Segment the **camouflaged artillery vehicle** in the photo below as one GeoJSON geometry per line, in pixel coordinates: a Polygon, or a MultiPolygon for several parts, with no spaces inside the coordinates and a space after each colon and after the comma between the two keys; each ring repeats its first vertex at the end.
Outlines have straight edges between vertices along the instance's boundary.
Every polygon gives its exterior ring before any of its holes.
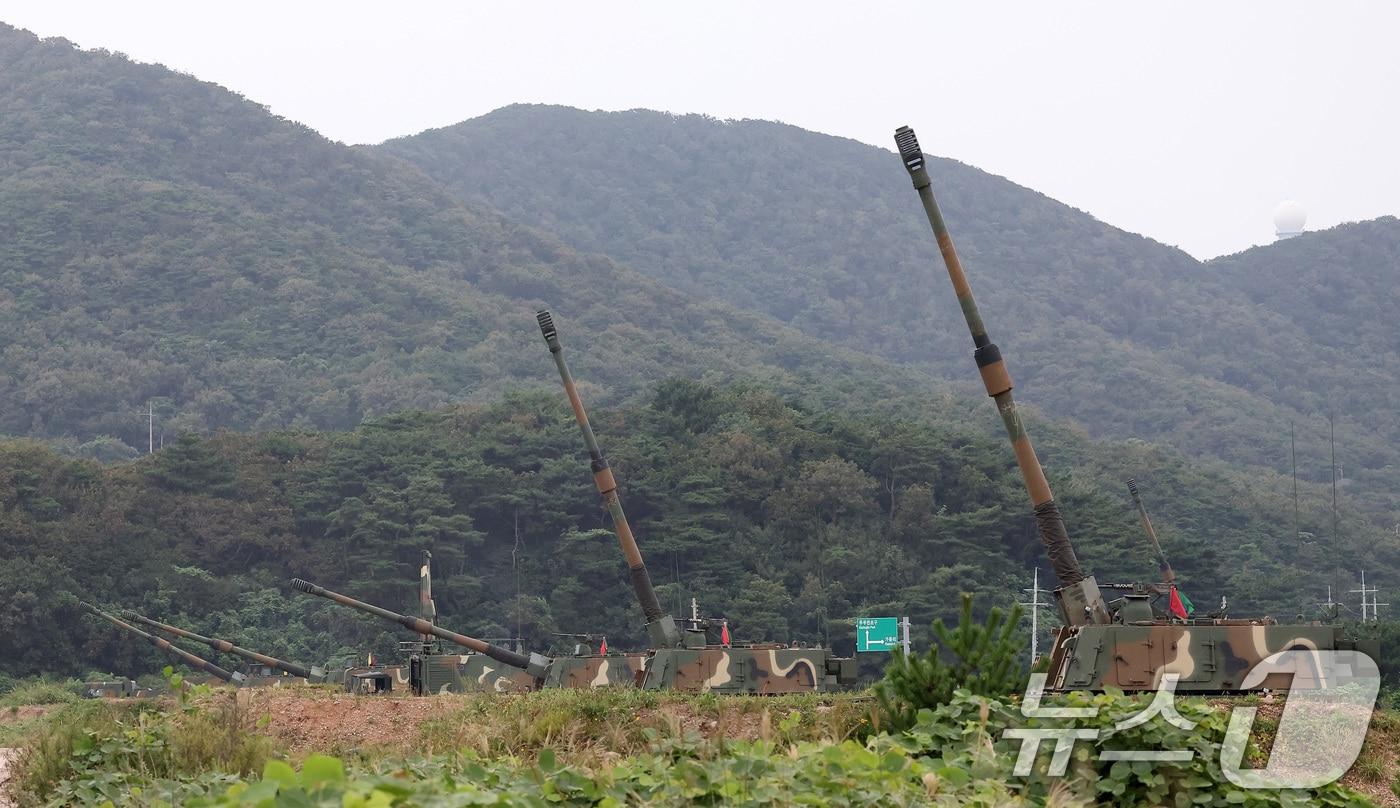
{"type": "Polygon", "coordinates": [[[1273,618],[1231,619],[1222,611],[1203,618],[1155,610],[1151,602],[1165,592],[1175,597],[1175,581],[1156,541],[1144,508],[1140,509],[1166,582],[1102,586],[1082,569],[1068,536],[1065,524],[1013,398],[1011,379],[998,347],[991,342],[933,192],[925,160],[912,128],[900,127],[895,134],[897,149],[920,197],[974,344],[974,359],[986,391],[994,401],[1008,435],[1032,505],[1038,534],[1060,586],[1053,592],[1065,625],[1057,633],[1051,655],[1047,686],[1051,690],[1101,690],[1112,687],[1125,691],[1155,690],[1165,673],[1178,673],[1177,691],[1225,693],[1259,689],[1286,690],[1293,679],[1286,673],[1271,674],[1258,683],[1246,686],[1245,675],[1259,662],[1285,650],[1358,650],[1356,641],[1346,636],[1340,627],[1319,624],[1280,625],[1273,618]],[[1124,595],[1106,601],[1103,590],[1124,590],[1124,595]]]}
{"type": "Polygon", "coordinates": [[[178,647],[163,639],[150,634],[132,625],[85,602],[80,602],[79,606],[90,613],[144,639],[164,651],[178,661],[196,670],[204,672],[222,681],[240,686],[246,678],[243,674],[229,671],[178,647]]]}
{"type": "Polygon", "coordinates": [[[628,568],[632,585],[646,622],[650,648],[645,657],[640,685],[644,688],[719,693],[754,694],[829,691],[856,683],[856,660],[835,657],[825,648],[794,648],[779,644],[710,644],[705,622],[697,619],[684,629],[662,609],[620,500],[614,475],[598,444],[562,350],[556,326],[548,310],[537,311],[537,323],[555,363],[590,458],[594,482],[608,512],[628,568]]]}
{"type": "Polygon", "coordinates": [[[594,688],[608,686],[635,687],[635,663],[622,654],[552,657],[535,653],[525,653],[444,629],[423,618],[404,615],[363,602],[299,579],[293,579],[292,586],[300,591],[319,596],[403,626],[417,633],[453,643],[474,653],[445,654],[434,645],[415,644],[417,649],[409,654],[408,679],[413,692],[420,695],[445,692],[515,692],[550,687],[594,688]]]}
{"type": "Polygon", "coordinates": [[[133,611],[128,610],[123,613],[126,618],[171,636],[187,639],[205,644],[219,651],[241,657],[251,663],[250,670],[244,670],[245,684],[256,686],[271,686],[298,680],[310,683],[321,683],[327,681],[327,672],[318,667],[308,667],[266,655],[235,645],[228,640],[213,638],[139,615],[133,611]]]}
{"type": "Polygon", "coordinates": [[[400,625],[430,640],[421,640],[408,650],[408,684],[416,695],[452,692],[531,690],[537,688],[545,676],[550,659],[536,654],[527,655],[445,629],[426,619],[402,614],[378,607],[300,579],[293,579],[291,583],[295,590],[321,597],[400,625]],[[447,654],[441,652],[437,640],[445,640],[475,652],[471,654],[447,654]]]}
{"type": "Polygon", "coordinates": [[[91,680],[83,683],[82,698],[99,699],[145,698],[155,695],[155,691],[149,688],[141,688],[136,681],[129,679],[111,679],[107,680],[91,680]]]}

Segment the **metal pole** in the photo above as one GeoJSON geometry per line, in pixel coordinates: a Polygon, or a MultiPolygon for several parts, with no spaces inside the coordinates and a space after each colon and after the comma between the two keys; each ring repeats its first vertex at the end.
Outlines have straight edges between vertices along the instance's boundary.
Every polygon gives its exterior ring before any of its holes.
{"type": "Polygon", "coordinates": [[[910,655],[911,648],[910,623],[910,618],[906,616],[901,618],[902,638],[902,647],[903,653],[906,658],[910,655]]]}
{"type": "Polygon", "coordinates": [[[1033,572],[1033,586],[1028,590],[1032,595],[1032,601],[1028,603],[1021,603],[1021,605],[1030,607],[1032,623],[1031,646],[1031,663],[1034,664],[1038,656],[1038,638],[1039,634],[1038,623],[1039,607],[1052,605],[1048,602],[1041,602],[1038,595],[1043,591],[1038,584],[1038,567],[1034,567],[1033,572]]]}
{"type": "Polygon", "coordinates": [[[1329,438],[1331,449],[1332,495],[1332,540],[1334,565],[1333,582],[1337,583],[1339,579],[1339,573],[1335,563],[1339,549],[1338,536],[1337,493],[1337,468],[1335,454],[1335,427],[1333,414],[1329,413],[1328,417],[1329,423],[1329,438]]]}
{"type": "Polygon", "coordinates": [[[1292,468],[1293,484],[1294,525],[1295,529],[1295,549],[1301,549],[1301,534],[1299,526],[1298,486],[1296,460],[1296,445],[1294,431],[1294,424],[1290,421],[1290,452],[1292,468]]]}

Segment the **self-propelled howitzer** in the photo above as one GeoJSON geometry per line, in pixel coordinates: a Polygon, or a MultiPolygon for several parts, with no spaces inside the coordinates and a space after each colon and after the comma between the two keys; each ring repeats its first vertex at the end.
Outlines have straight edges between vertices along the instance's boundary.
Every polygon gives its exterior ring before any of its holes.
{"type": "Polygon", "coordinates": [[[205,644],[221,652],[232,654],[293,676],[304,678],[309,682],[320,682],[325,680],[325,671],[317,667],[308,667],[266,655],[235,645],[227,640],[209,637],[184,629],[139,615],[133,611],[128,610],[123,613],[128,619],[173,636],[188,639],[205,644]]]}
{"type": "Polygon", "coordinates": [[[538,687],[545,679],[552,660],[548,657],[535,653],[523,654],[462,634],[445,629],[420,617],[408,616],[366,603],[300,579],[293,579],[292,586],[299,591],[318,596],[400,625],[420,635],[428,635],[451,642],[494,660],[506,666],[525,672],[533,682],[533,687],[538,687]]]}
{"type": "MultiPolygon", "coordinates": [[[[1204,618],[1154,613],[1149,601],[1158,585],[1127,585],[1128,594],[1106,604],[1095,579],[1083,571],[1072,547],[1062,517],[1013,399],[1011,379],[999,349],[990,339],[934,194],[925,159],[912,129],[903,126],[894,133],[898,151],[921,200],[974,345],[974,357],[987,393],[996,403],[1032,503],[1038,532],[1060,585],[1054,593],[1065,624],[1059,632],[1052,650],[1048,686],[1055,689],[1155,690],[1166,673],[1178,675],[1177,690],[1218,692],[1260,688],[1287,689],[1292,681],[1287,674],[1275,673],[1245,687],[1247,673],[1258,663],[1279,652],[1291,650],[1356,649],[1356,643],[1335,627],[1318,624],[1280,626],[1271,618],[1232,620],[1221,615],[1204,618]]],[[[1169,590],[1174,578],[1156,541],[1149,521],[1145,521],[1169,590]]]]}
{"type": "Polygon", "coordinates": [[[706,644],[703,632],[697,637],[683,634],[674,617],[662,609],[637,543],[622,506],[613,472],[597,441],[563,353],[562,346],[551,313],[546,309],[537,312],[537,322],[553,358],[589,454],[595,484],[613,522],[618,541],[628,567],[634,591],[644,615],[652,648],[666,648],[706,644]]]}
{"type": "Polygon", "coordinates": [[[613,472],[598,443],[564,356],[558,332],[549,310],[538,311],[537,323],[552,355],[589,454],[595,484],[612,519],[637,598],[646,620],[651,647],[646,657],[642,688],[731,693],[777,693],[823,691],[854,684],[857,675],[854,660],[834,657],[826,648],[792,648],[776,644],[710,645],[701,620],[682,630],[673,616],[662,610],[635,538],[622,507],[613,472]]]}
{"type": "Polygon", "coordinates": [[[245,677],[240,673],[229,671],[182,649],[163,639],[150,634],[132,625],[85,602],[79,602],[80,607],[92,614],[120,628],[139,636],[162,650],[187,666],[209,674],[223,681],[237,685],[245,682],[245,677]]]}

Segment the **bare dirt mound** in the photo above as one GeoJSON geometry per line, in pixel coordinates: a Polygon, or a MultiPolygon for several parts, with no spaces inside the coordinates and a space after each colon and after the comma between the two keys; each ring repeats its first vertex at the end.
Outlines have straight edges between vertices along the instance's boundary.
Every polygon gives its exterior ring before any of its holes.
{"type": "Polygon", "coordinates": [[[341,754],[367,749],[412,751],[419,741],[423,721],[450,713],[454,705],[453,697],[363,696],[348,694],[317,694],[272,690],[246,690],[239,693],[240,708],[295,758],[310,752],[341,754]]]}

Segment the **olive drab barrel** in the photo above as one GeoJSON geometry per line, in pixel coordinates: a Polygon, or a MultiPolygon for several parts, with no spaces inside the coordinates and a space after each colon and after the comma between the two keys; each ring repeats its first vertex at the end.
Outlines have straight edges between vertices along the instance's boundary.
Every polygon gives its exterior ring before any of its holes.
{"type": "Polygon", "coordinates": [[[545,656],[533,653],[528,655],[515,652],[478,639],[442,628],[420,617],[414,617],[398,613],[360,601],[301,579],[292,579],[293,589],[309,594],[315,595],[400,625],[418,634],[431,635],[477,652],[506,665],[524,670],[541,682],[545,677],[552,660],[545,656]]]}
{"type": "Polygon", "coordinates": [[[698,639],[687,636],[690,632],[682,632],[673,616],[663,611],[617,492],[617,484],[608,461],[600,449],[564,355],[556,326],[548,309],[537,311],[537,322],[553,358],[589,454],[595,484],[609,513],[629,570],[634,591],[645,616],[650,642],[653,648],[674,648],[705,641],[702,632],[698,639]]]}
{"type": "Polygon", "coordinates": [[[166,640],[150,634],[132,625],[85,602],[79,602],[80,607],[92,614],[144,639],[191,668],[205,672],[223,681],[235,684],[240,684],[246,679],[242,674],[229,671],[178,647],[166,640]]]}
{"type": "Polygon", "coordinates": [[[122,615],[128,619],[173,636],[187,639],[202,643],[224,653],[229,653],[309,681],[319,681],[325,679],[325,672],[318,668],[312,668],[266,655],[235,645],[227,640],[207,637],[191,631],[145,617],[127,609],[122,615]]]}
{"type": "Polygon", "coordinates": [[[987,393],[995,402],[1012,445],[1016,459],[1032,504],[1038,533],[1060,585],[1055,593],[1066,623],[1072,626],[1106,622],[1110,619],[1094,578],[1085,574],[1070,542],[1062,516],[1013,398],[1011,378],[999,348],[991,341],[933,192],[924,157],[913,130],[905,125],[896,131],[895,138],[899,154],[919,195],[974,344],[974,358],[987,393]]]}
{"type": "Polygon", "coordinates": [[[1057,631],[1048,667],[1048,690],[1156,690],[1169,672],[1177,677],[1176,692],[1230,692],[1318,687],[1320,679],[1275,672],[1260,678],[1251,673],[1276,653],[1288,651],[1357,650],[1360,644],[1338,627],[1316,624],[1279,625],[1273,618],[1229,619],[1222,612],[1198,618],[1190,608],[1176,604],[1175,577],[1165,558],[1134,482],[1128,484],[1160,569],[1162,582],[1101,585],[1104,591],[1122,590],[1112,601],[1105,603],[1100,584],[1080,567],[1052,493],[1012,398],[1012,384],[1001,353],[990,339],[934,196],[925,160],[913,131],[903,126],[895,134],[899,154],[919,194],[974,344],[974,356],[988,395],[994,399],[1010,439],[1033,507],[1038,531],[1060,585],[1054,592],[1066,624],[1057,631]],[[1169,613],[1155,610],[1151,601],[1164,592],[1174,597],[1169,613]]]}
{"type": "Polygon", "coordinates": [[[1175,575],[1162,550],[1157,535],[1141,497],[1135,479],[1128,479],[1127,486],[1138,511],[1142,525],[1159,566],[1162,582],[1169,587],[1175,583],[1175,575]]]}

